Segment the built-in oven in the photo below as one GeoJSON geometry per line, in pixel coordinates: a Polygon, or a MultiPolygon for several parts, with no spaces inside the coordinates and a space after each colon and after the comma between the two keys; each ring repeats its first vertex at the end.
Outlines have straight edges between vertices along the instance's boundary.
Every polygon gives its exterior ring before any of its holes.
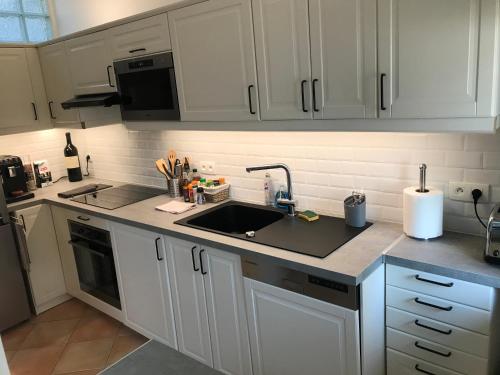
{"type": "Polygon", "coordinates": [[[69,220],[68,221],[71,239],[70,243],[73,248],[79,281],[81,290],[121,310],[121,305],[114,261],[110,233],[105,230],[69,220]]]}
{"type": "Polygon", "coordinates": [[[126,121],[144,121],[151,120],[155,121],[168,120],[179,120],[180,116],[172,52],[163,52],[161,53],[153,54],[114,62],[114,69],[117,81],[117,86],[121,99],[121,109],[122,119],[126,121]]]}

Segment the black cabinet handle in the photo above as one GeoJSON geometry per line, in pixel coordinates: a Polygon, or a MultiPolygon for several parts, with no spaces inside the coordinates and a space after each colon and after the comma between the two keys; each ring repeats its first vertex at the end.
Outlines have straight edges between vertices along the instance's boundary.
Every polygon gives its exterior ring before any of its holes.
{"type": "Polygon", "coordinates": [[[196,272],[200,270],[200,269],[196,267],[195,262],[195,257],[194,252],[197,247],[198,246],[193,246],[191,250],[192,259],[193,269],[196,272]]]}
{"type": "Polygon", "coordinates": [[[303,112],[310,112],[306,109],[305,104],[305,85],[307,82],[307,80],[302,80],[301,83],[301,90],[302,108],[303,112]]]}
{"type": "Polygon", "coordinates": [[[201,249],[199,253],[199,258],[200,262],[201,272],[202,275],[206,275],[207,273],[208,272],[204,271],[203,263],[202,254],[205,250],[206,249],[201,249]]]}
{"type": "Polygon", "coordinates": [[[441,310],[446,311],[450,311],[454,308],[452,306],[444,307],[430,303],[422,301],[417,297],[414,300],[416,303],[427,306],[435,308],[441,310]]]}
{"type": "Polygon", "coordinates": [[[382,73],[380,77],[380,96],[381,94],[380,102],[380,106],[381,110],[387,110],[386,106],[385,108],[384,97],[384,87],[385,77],[388,76],[384,73],[382,73]]]}
{"type": "Polygon", "coordinates": [[[420,365],[418,364],[415,365],[415,370],[428,375],[437,375],[433,373],[422,369],[418,366],[420,365]]]}
{"type": "Polygon", "coordinates": [[[248,90],[249,104],[250,114],[255,114],[257,113],[253,110],[252,95],[252,88],[254,88],[254,85],[250,85],[248,86],[248,90]]]}
{"type": "Polygon", "coordinates": [[[116,87],[112,84],[111,80],[111,76],[110,69],[114,67],[110,66],[112,65],[108,65],[106,69],[107,69],[108,82],[110,87],[116,87]]]}
{"type": "Polygon", "coordinates": [[[418,319],[414,321],[415,325],[416,325],[423,328],[436,332],[447,335],[450,335],[452,332],[452,330],[450,329],[446,331],[431,327],[421,323],[418,319]]]}
{"type": "Polygon", "coordinates": [[[22,214],[19,216],[21,220],[22,226],[25,232],[26,232],[26,228],[24,216],[22,214]]]}
{"type": "Polygon", "coordinates": [[[53,113],[52,107],[53,101],[49,101],[48,104],[48,106],[51,120],[52,119],[56,119],[56,118],[53,113]]]}
{"type": "Polygon", "coordinates": [[[90,221],[90,218],[82,216],[77,216],[78,219],[84,221],[90,221]]]}
{"type": "Polygon", "coordinates": [[[159,237],[155,239],[156,254],[157,258],[158,261],[162,261],[163,259],[163,257],[160,257],[159,250],[158,242],[161,238],[159,237]]]}
{"type": "Polygon", "coordinates": [[[445,287],[453,287],[454,283],[453,282],[445,283],[435,281],[420,277],[420,276],[418,273],[415,277],[415,279],[420,281],[429,283],[445,287]]]}
{"type": "Polygon", "coordinates": [[[316,83],[319,82],[319,79],[313,79],[312,84],[312,93],[313,105],[313,109],[315,112],[319,112],[319,110],[317,107],[316,89],[316,83]]]}
{"type": "Polygon", "coordinates": [[[444,357],[449,357],[453,354],[452,353],[451,351],[447,353],[443,353],[439,351],[429,348],[426,347],[421,345],[419,341],[415,341],[414,345],[418,348],[444,357]]]}
{"type": "Polygon", "coordinates": [[[128,52],[132,54],[133,53],[144,51],[146,51],[146,48],[138,48],[136,49],[131,50],[128,52]]]}
{"type": "Polygon", "coordinates": [[[34,114],[34,117],[35,121],[38,121],[38,115],[36,105],[33,101],[32,104],[31,102],[34,114]]]}

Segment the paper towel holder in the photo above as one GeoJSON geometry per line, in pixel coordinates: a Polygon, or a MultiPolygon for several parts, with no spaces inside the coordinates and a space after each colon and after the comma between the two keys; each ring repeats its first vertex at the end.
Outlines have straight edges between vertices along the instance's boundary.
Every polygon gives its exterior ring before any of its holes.
{"type": "Polygon", "coordinates": [[[419,167],[420,171],[420,178],[419,189],[416,190],[416,192],[421,193],[428,193],[429,191],[430,190],[426,189],[426,172],[427,166],[424,162],[422,165],[421,163],[419,167]]]}

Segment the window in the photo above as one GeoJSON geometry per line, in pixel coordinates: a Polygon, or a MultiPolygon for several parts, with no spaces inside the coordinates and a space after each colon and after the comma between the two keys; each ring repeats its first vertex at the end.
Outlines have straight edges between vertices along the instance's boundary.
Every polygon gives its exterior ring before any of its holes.
{"type": "Polygon", "coordinates": [[[8,42],[33,43],[45,41],[52,37],[51,21],[48,12],[47,0],[0,0],[0,42],[8,42]]]}

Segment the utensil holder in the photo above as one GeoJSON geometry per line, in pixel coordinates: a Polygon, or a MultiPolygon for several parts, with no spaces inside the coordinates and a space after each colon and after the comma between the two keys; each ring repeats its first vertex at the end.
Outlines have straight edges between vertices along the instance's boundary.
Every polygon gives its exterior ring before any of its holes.
{"type": "Polygon", "coordinates": [[[180,179],[176,178],[172,179],[169,179],[168,182],[168,189],[170,197],[175,198],[176,198],[181,196],[180,191],[180,179]]]}
{"type": "Polygon", "coordinates": [[[347,225],[358,228],[366,226],[366,199],[364,199],[360,202],[356,202],[354,196],[348,196],[344,201],[345,221],[347,225]]]}

